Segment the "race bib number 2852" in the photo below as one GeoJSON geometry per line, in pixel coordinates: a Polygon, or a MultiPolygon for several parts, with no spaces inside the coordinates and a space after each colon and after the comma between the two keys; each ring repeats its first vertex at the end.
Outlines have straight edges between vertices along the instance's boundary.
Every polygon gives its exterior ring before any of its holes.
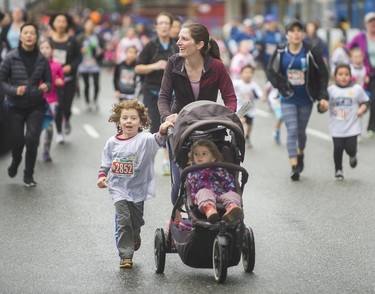
{"type": "Polygon", "coordinates": [[[112,163],[112,169],[111,167],[112,173],[122,176],[120,175],[131,177],[135,176],[134,175],[134,162],[131,160],[123,160],[115,159],[112,163]]]}

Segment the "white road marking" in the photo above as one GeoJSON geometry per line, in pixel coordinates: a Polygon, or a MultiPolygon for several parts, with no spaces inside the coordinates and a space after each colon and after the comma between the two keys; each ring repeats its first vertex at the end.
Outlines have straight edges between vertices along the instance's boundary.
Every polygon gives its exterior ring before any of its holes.
{"type": "Polygon", "coordinates": [[[81,114],[81,109],[74,105],[73,105],[71,109],[72,114],[77,115],[81,114]]]}
{"type": "Polygon", "coordinates": [[[87,134],[93,138],[99,138],[100,136],[98,132],[96,131],[94,127],[88,124],[84,124],[83,127],[87,134]]]}

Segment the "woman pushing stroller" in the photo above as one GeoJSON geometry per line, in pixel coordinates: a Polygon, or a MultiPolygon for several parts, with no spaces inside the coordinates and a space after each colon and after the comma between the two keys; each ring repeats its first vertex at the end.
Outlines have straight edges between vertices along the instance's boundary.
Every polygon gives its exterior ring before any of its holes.
{"type": "MultiPolygon", "coordinates": [[[[223,63],[220,59],[220,51],[217,42],[210,35],[206,27],[197,23],[190,23],[184,25],[179,34],[179,38],[177,44],[179,48],[179,52],[170,57],[165,68],[158,100],[158,108],[162,122],[169,121],[175,123],[178,115],[182,108],[190,103],[200,100],[207,100],[216,101],[218,96],[219,91],[226,107],[236,112],[237,100],[231,79],[223,63]]],[[[178,195],[178,188],[180,184],[180,172],[178,168],[172,161],[171,164],[172,177],[174,178],[171,195],[172,203],[175,203],[178,195]]]]}
{"type": "MultiPolygon", "coordinates": [[[[199,210],[205,214],[209,222],[214,222],[219,220],[219,216],[216,205],[218,203],[223,203],[223,204],[227,212],[223,215],[222,219],[228,223],[233,223],[240,220],[243,220],[244,215],[241,206],[241,196],[235,192],[235,184],[233,176],[224,168],[220,167],[213,167],[200,170],[196,170],[188,174],[187,178],[187,182],[191,192],[191,196],[193,203],[197,204],[199,210]]],[[[212,162],[221,161],[221,154],[217,146],[212,141],[205,139],[200,139],[202,140],[195,141],[191,148],[191,152],[189,154],[189,158],[193,165],[197,165],[212,162]]]]}

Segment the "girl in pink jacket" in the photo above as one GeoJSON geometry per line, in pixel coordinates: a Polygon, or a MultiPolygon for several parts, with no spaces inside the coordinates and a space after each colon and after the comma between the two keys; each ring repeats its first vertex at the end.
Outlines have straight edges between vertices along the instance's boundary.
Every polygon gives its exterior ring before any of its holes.
{"type": "MultiPolygon", "coordinates": [[[[63,86],[65,82],[64,75],[61,64],[57,62],[53,61],[52,57],[53,51],[53,46],[47,38],[46,40],[39,42],[39,48],[41,52],[49,61],[51,69],[52,77],[52,86],[51,91],[45,94],[45,98],[48,103],[52,118],[55,120],[58,134],[57,135],[57,143],[64,143],[64,138],[62,134],[62,126],[55,118],[58,106],[58,97],[59,91],[63,86]]],[[[50,149],[52,140],[53,132],[53,125],[52,120],[45,128],[43,160],[47,162],[52,161],[50,154],[50,149]]]]}

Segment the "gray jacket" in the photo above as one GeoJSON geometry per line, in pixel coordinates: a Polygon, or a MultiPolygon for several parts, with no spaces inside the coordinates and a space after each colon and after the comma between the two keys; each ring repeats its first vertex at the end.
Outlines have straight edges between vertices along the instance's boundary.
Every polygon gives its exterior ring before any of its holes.
{"type": "Polygon", "coordinates": [[[45,83],[48,87],[49,91],[51,89],[52,79],[50,66],[48,61],[38,50],[38,54],[32,75],[30,77],[27,72],[24,64],[20,56],[18,47],[7,54],[0,66],[0,89],[6,96],[11,107],[13,107],[25,109],[34,107],[46,103],[42,91],[38,89],[41,83],[45,83]],[[17,95],[17,86],[27,85],[26,93],[22,96],[17,95]]]}

